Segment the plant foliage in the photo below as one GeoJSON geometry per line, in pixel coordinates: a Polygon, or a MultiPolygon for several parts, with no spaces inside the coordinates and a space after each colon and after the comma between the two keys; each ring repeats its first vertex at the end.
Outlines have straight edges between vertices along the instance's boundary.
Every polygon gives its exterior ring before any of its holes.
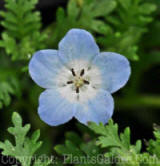
{"type": "MultiPolygon", "coordinates": [[[[22,124],[22,120],[19,114],[15,112],[14,112],[12,117],[12,121],[14,126],[8,128],[8,132],[14,136],[15,140],[14,144],[13,144],[8,140],[3,141],[5,142],[0,142],[0,147],[3,151],[2,152],[3,155],[10,156],[14,157],[21,162],[22,166],[30,166],[31,164],[32,158],[35,153],[40,147],[42,144],[42,142],[38,140],[40,136],[40,131],[38,130],[34,132],[30,138],[26,136],[30,129],[30,124],[26,124],[24,127],[22,124]]],[[[45,163],[41,163],[39,159],[38,161],[39,165],[41,165],[45,166],[49,165],[49,162],[45,163]]],[[[37,164],[37,161],[36,160],[34,166],[38,165],[37,164]]]]}
{"type": "Polygon", "coordinates": [[[159,159],[160,157],[160,148],[159,150],[160,146],[160,127],[156,125],[155,124],[154,130],[154,134],[155,140],[150,140],[148,144],[148,150],[152,155],[156,155],[159,159]]]}
{"type": "Polygon", "coordinates": [[[3,18],[1,22],[1,24],[4,28],[5,29],[3,33],[2,34],[2,39],[0,42],[0,47],[4,48],[7,54],[12,56],[12,60],[26,59],[29,59],[32,55],[37,49],[41,49],[44,47],[44,43],[45,35],[44,35],[40,33],[41,23],[40,13],[36,11],[34,11],[35,9],[35,5],[37,4],[38,0],[5,0],[5,5],[6,11],[1,11],[0,14],[3,18]]]}
{"type": "MultiPolygon", "coordinates": [[[[143,79],[143,75],[150,69],[160,64],[160,23],[159,19],[160,15],[160,1],[156,0],[68,0],[65,8],[59,7],[56,12],[56,19],[42,29],[42,25],[40,13],[36,8],[38,0],[4,0],[5,4],[5,9],[0,11],[2,30],[0,44],[0,109],[5,106],[12,110],[19,108],[25,108],[25,114],[29,116],[32,124],[35,129],[41,127],[45,136],[46,136],[44,141],[47,145],[46,150],[50,149],[53,144],[53,140],[56,141],[55,137],[61,135],[62,130],[55,132],[49,132],[48,128],[35,118],[38,115],[31,112],[37,108],[38,95],[40,91],[29,79],[27,73],[24,74],[21,69],[27,69],[28,61],[36,50],[52,48],[57,49],[57,44],[69,29],[74,28],[82,28],[92,32],[102,51],[114,51],[122,54],[132,61],[132,76],[128,87],[121,91],[120,95],[116,95],[116,105],[120,110],[133,109],[134,113],[134,118],[140,119],[144,126],[153,123],[150,119],[151,111],[147,109],[160,108],[160,96],[156,93],[156,95],[149,93],[140,87],[146,83],[143,79]],[[146,108],[145,116],[139,110],[139,108],[146,108]],[[13,98],[13,108],[9,107],[13,98]],[[16,98],[13,96],[18,96],[18,103],[16,98]]],[[[53,154],[57,157],[56,162],[58,165],[93,166],[91,165],[118,166],[160,166],[160,130],[158,126],[154,126],[154,138],[147,141],[138,140],[132,143],[131,132],[129,126],[121,133],[117,124],[115,124],[111,119],[107,125],[90,123],[88,127],[80,126],[80,131],[72,132],[67,132],[64,139],[58,140],[58,145],[55,145],[53,154]],[[60,145],[60,141],[65,142],[60,145]]],[[[40,133],[39,129],[29,136],[30,124],[22,126],[22,120],[19,114],[14,112],[12,117],[12,121],[14,126],[9,128],[8,131],[14,138],[14,142],[6,140],[0,142],[0,148],[4,156],[10,156],[15,158],[24,166],[46,166],[50,164],[51,160],[47,161],[35,160],[30,159],[40,152],[41,141],[39,141],[40,133]]],[[[152,113],[153,119],[159,120],[156,114],[152,113]]],[[[160,74],[152,73],[154,78],[160,74]]],[[[153,81],[149,84],[153,87],[153,81]]],[[[152,93],[154,92],[154,88],[152,88],[152,93]]],[[[129,114],[125,112],[126,116],[129,114]]]]}
{"type": "MultiPolygon", "coordinates": [[[[143,0],[99,0],[101,1],[93,0],[70,0],[67,7],[66,12],[63,8],[59,8],[57,12],[57,22],[53,25],[53,29],[55,29],[53,34],[53,38],[48,42],[52,43],[55,42],[56,44],[64,35],[69,29],[74,28],[81,28],[86,29],[100,36],[97,39],[98,43],[102,46],[104,50],[112,51],[121,53],[128,57],[129,59],[134,60],[138,60],[137,50],[138,52],[138,44],[143,34],[148,31],[147,25],[153,21],[153,17],[151,15],[156,9],[156,5],[152,3],[146,2],[143,0]]],[[[50,30],[48,33],[51,34],[50,30]]]]}
{"type": "Polygon", "coordinates": [[[78,165],[83,164],[86,166],[94,165],[119,166],[132,166],[130,165],[139,166],[159,166],[160,161],[159,152],[160,147],[159,144],[160,135],[156,128],[156,130],[154,133],[156,140],[150,140],[146,152],[142,152],[142,144],[140,140],[137,140],[135,145],[131,144],[130,137],[130,130],[128,126],[123,132],[119,134],[118,129],[118,125],[114,124],[112,120],[110,120],[108,125],[104,126],[101,122],[99,125],[93,122],[89,123],[89,127],[94,133],[98,135],[98,139],[96,135],[87,143],[75,133],[70,132],[66,134],[66,138],[65,145],[56,145],[54,149],[55,149],[57,153],[63,156],[64,162],[66,164],[71,164],[78,165]],[[158,156],[154,156],[155,153],[158,156]]]}
{"type": "Polygon", "coordinates": [[[15,67],[13,70],[13,65],[6,59],[4,53],[2,52],[0,52],[1,61],[0,62],[0,94],[0,109],[4,106],[9,106],[12,100],[11,100],[13,95],[17,96],[19,99],[21,95],[21,88],[19,80],[19,74],[17,69],[15,67]]]}
{"type": "Polygon", "coordinates": [[[17,79],[13,77],[12,76],[9,80],[9,82],[5,81],[0,82],[0,92],[1,90],[0,97],[0,110],[3,106],[3,105],[7,106],[9,105],[11,101],[11,97],[10,95],[20,94],[19,93],[19,89],[18,84],[19,86],[17,79]]]}

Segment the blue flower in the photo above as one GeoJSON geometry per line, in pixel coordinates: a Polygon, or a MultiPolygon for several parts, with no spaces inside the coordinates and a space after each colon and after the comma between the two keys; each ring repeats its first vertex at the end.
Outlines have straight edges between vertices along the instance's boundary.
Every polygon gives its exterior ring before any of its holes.
{"type": "Polygon", "coordinates": [[[58,50],[41,50],[35,53],[31,60],[29,64],[29,71],[32,78],[39,86],[46,89],[40,96],[38,112],[41,119],[48,124],[52,126],[56,126],[65,123],[74,117],[82,123],[87,125],[87,122],[92,121],[97,123],[101,122],[105,124],[111,117],[113,113],[114,106],[114,102],[111,94],[115,92],[126,84],[129,78],[130,74],[130,65],[128,60],[123,56],[119,54],[111,52],[104,52],[100,53],[99,47],[97,45],[94,39],[90,33],[84,30],[80,29],[73,29],[68,32],[64,38],[60,41],[58,50]]]}

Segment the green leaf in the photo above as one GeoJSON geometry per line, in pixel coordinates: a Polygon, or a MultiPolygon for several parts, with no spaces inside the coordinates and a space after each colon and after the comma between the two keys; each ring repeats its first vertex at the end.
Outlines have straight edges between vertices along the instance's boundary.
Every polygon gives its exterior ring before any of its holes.
{"type": "Polygon", "coordinates": [[[113,122],[111,119],[108,126],[104,126],[101,122],[98,126],[96,123],[90,123],[89,126],[94,132],[101,135],[98,139],[97,144],[100,145],[102,146],[100,147],[110,147],[114,146],[120,148],[124,148],[122,143],[120,139],[119,140],[118,131],[118,125],[113,123],[113,122]]]}
{"type": "MultiPolygon", "coordinates": [[[[63,164],[70,164],[80,166],[80,165],[89,166],[99,165],[106,166],[110,166],[114,164],[116,166],[132,166],[130,165],[138,166],[142,165],[143,166],[159,166],[159,161],[158,156],[152,156],[156,153],[152,153],[150,154],[146,152],[145,153],[141,153],[142,144],[140,140],[137,140],[135,145],[131,144],[130,139],[130,132],[131,134],[129,127],[125,128],[124,132],[123,132],[119,134],[118,127],[119,126],[112,121],[114,120],[110,120],[108,124],[106,126],[101,123],[99,125],[95,124],[97,123],[89,122],[89,128],[97,134],[92,137],[88,140],[83,139],[79,137],[76,133],[70,132],[66,134],[66,138],[65,145],[56,145],[54,149],[59,155],[63,157],[64,161],[63,164]]],[[[159,131],[155,132],[155,137],[159,139],[160,135],[159,131]]],[[[155,152],[157,153],[160,146],[159,146],[156,141],[157,151],[155,152]]],[[[154,149],[156,148],[152,146],[153,150],[154,149]]],[[[90,132],[86,132],[88,133],[92,132],[88,130],[90,132]]],[[[157,131],[157,127],[156,126],[156,131],[157,131]]]]}
{"type": "Polygon", "coordinates": [[[78,9],[78,5],[76,1],[77,0],[70,0],[68,4],[67,10],[68,16],[70,19],[76,20],[76,19],[78,16],[80,9],[79,7],[78,9]]]}
{"type": "MultiPolygon", "coordinates": [[[[21,92],[19,92],[19,84],[17,80],[18,79],[13,76],[12,75],[9,79],[9,81],[3,80],[1,78],[0,87],[0,110],[3,106],[7,106],[9,105],[11,101],[11,96],[9,95],[15,95],[19,96],[21,92]]],[[[0,77],[2,76],[3,78],[2,74],[0,77]]]]}
{"type": "Polygon", "coordinates": [[[45,47],[44,40],[46,39],[46,35],[41,33],[40,31],[41,25],[41,20],[40,13],[36,11],[35,12],[35,7],[38,2],[38,0],[5,0],[5,6],[6,10],[1,12],[0,11],[0,15],[4,18],[1,22],[1,24],[4,28],[4,30],[2,34],[2,39],[0,42],[0,47],[4,48],[7,54],[11,56],[12,60],[22,60],[20,59],[27,60],[32,56],[28,56],[32,54],[37,50],[45,47]]]}
{"type": "Polygon", "coordinates": [[[74,154],[76,156],[81,156],[82,154],[80,150],[75,146],[76,145],[72,143],[72,142],[68,140],[65,142],[65,146],[60,145],[56,145],[54,149],[55,149],[57,153],[62,154],[74,154]]]}
{"type": "Polygon", "coordinates": [[[130,148],[130,129],[128,126],[126,129],[125,127],[124,133],[122,133],[120,134],[120,138],[121,140],[123,145],[128,149],[130,148]]]}
{"type": "MultiPolygon", "coordinates": [[[[8,128],[8,132],[14,136],[15,140],[15,145],[13,144],[8,140],[7,140],[4,142],[0,142],[0,149],[3,149],[2,154],[5,155],[14,157],[21,162],[22,166],[30,166],[31,164],[31,160],[36,151],[39,149],[42,144],[42,142],[40,141],[38,141],[40,136],[40,131],[38,130],[33,133],[30,139],[27,135],[30,129],[30,125],[28,124],[27,123],[24,127],[22,124],[22,119],[20,115],[16,112],[14,112],[12,116],[12,121],[14,126],[8,128]]],[[[47,161],[45,164],[45,162],[40,164],[40,165],[45,166],[49,165],[51,161],[47,161]]],[[[36,165],[37,165],[37,163],[33,164],[36,165]]],[[[39,161],[40,163],[40,160],[39,161]]]]}
{"type": "Polygon", "coordinates": [[[74,145],[79,145],[80,143],[81,141],[82,143],[82,139],[78,136],[79,135],[73,132],[67,132],[66,135],[66,139],[72,141],[72,143],[76,144],[74,145]]]}
{"type": "Polygon", "coordinates": [[[51,164],[53,162],[50,160],[44,162],[39,159],[35,162],[34,162],[33,166],[47,166],[51,164]]]}
{"type": "Polygon", "coordinates": [[[156,155],[160,160],[160,126],[154,125],[154,133],[153,131],[155,139],[156,140],[150,139],[152,140],[149,140],[147,149],[152,155],[156,155]]]}
{"type": "Polygon", "coordinates": [[[72,28],[82,28],[90,31],[93,32],[101,34],[108,34],[111,30],[110,26],[106,24],[105,23],[103,18],[109,15],[113,12],[117,5],[116,0],[98,0],[100,1],[95,0],[89,1],[91,0],[69,0],[68,3],[66,11],[66,13],[64,9],[60,8],[57,10],[57,14],[56,23],[51,26],[48,27],[46,31],[48,33],[48,37],[49,37],[47,41],[49,46],[57,45],[60,40],[65,34],[66,32],[72,28]],[[50,38],[50,34],[53,34],[53,38],[50,38]]]}
{"type": "Polygon", "coordinates": [[[63,164],[73,164],[78,166],[82,165],[87,166],[93,166],[96,164],[97,166],[101,165],[102,166],[111,166],[108,164],[103,163],[103,161],[100,162],[100,158],[98,161],[96,160],[100,154],[103,155],[102,153],[103,153],[101,149],[97,146],[95,140],[91,140],[90,142],[86,142],[75,133],[73,132],[70,132],[66,133],[66,138],[65,145],[56,145],[54,148],[57,153],[62,156],[64,160],[63,164]]]}
{"type": "Polygon", "coordinates": [[[13,96],[14,96],[19,99],[21,96],[21,85],[19,81],[19,67],[17,67],[18,65],[15,67],[15,64],[12,63],[5,53],[1,50],[0,53],[0,58],[1,56],[0,63],[0,67],[1,65],[0,72],[0,109],[4,107],[5,106],[9,106],[12,100],[11,100],[13,96]]]}
{"type": "Polygon", "coordinates": [[[121,5],[124,9],[128,10],[131,5],[131,1],[133,0],[118,0],[121,5]]]}
{"type": "Polygon", "coordinates": [[[109,15],[116,7],[117,4],[115,0],[99,0],[99,2],[95,5],[93,10],[95,11],[93,12],[92,13],[93,17],[97,17],[109,15]]]}
{"type": "Polygon", "coordinates": [[[147,14],[147,15],[152,13],[152,12],[156,11],[157,7],[155,4],[149,3],[146,3],[142,4],[139,8],[139,12],[143,14],[147,14]]]}
{"type": "Polygon", "coordinates": [[[94,122],[89,123],[89,128],[95,132],[98,136],[97,141],[97,145],[99,145],[103,148],[105,153],[104,156],[112,160],[113,162],[113,158],[118,159],[118,164],[116,161],[115,165],[118,166],[132,166],[130,165],[138,166],[142,165],[143,166],[159,166],[159,150],[160,146],[159,144],[160,134],[160,130],[156,128],[156,131],[154,132],[156,139],[156,141],[150,140],[150,144],[148,149],[151,154],[147,153],[141,153],[142,144],[140,140],[136,140],[136,145],[132,145],[130,141],[130,131],[129,127],[126,128],[123,133],[118,134],[118,125],[114,124],[112,120],[110,120],[108,124],[109,125],[104,126],[101,122],[98,126],[96,123],[92,123],[94,122]],[[151,156],[153,155],[157,154],[156,155],[158,156],[151,156]]]}
{"type": "MultiPolygon", "coordinates": [[[[95,133],[99,135],[97,142],[97,145],[99,145],[103,148],[109,148],[114,151],[115,151],[116,148],[116,154],[121,153],[123,154],[128,152],[131,151],[133,152],[133,156],[135,153],[139,153],[141,149],[141,142],[139,141],[135,144],[137,145],[131,145],[130,140],[130,129],[128,128],[126,128],[122,134],[121,132],[119,137],[118,130],[118,125],[113,123],[113,120],[109,120],[108,125],[104,126],[101,122],[98,126],[97,124],[92,122],[90,123],[89,124],[89,128],[93,130],[95,133]]],[[[106,155],[108,155],[107,153],[106,155]]]]}
{"type": "Polygon", "coordinates": [[[110,15],[105,17],[108,24],[112,24],[110,26],[112,30],[110,34],[105,34],[105,36],[101,36],[98,38],[98,42],[108,51],[118,52],[130,59],[135,61],[139,59],[139,57],[137,53],[139,49],[139,43],[144,33],[149,32],[146,30],[150,30],[151,29],[147,28],[147,24],[151,23],[153,21],[153,17],[151,14],[155,11],[157,7],[154,3],[146,3],[145,1],[141,0],[134,0],[136,1],[128,0],[118,0],[118,4],[116,9],[114,15],[110,15]],[[118,36],[115,34],[119,34],[118,36]]]}

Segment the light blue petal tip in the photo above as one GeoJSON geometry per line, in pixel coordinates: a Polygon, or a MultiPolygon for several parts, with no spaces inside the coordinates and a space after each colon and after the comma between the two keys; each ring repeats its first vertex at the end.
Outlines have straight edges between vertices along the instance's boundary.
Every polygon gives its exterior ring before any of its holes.
{"type": "Polygon", "coordinates": [[[54,78],[55,78],[58,72],[62,65],[60,62],[58,55],[58,52],[55,50],[43,50],[36,52],[33,56],[29,64],[29,72],[31,76],[31,77],[37,84],[43,88],[52,88],[54,86],[55,82],[54,78]]]}
{"type": "Polygon", "coordinates": [[[104,124],[106,124],[111,117],[112,117],[114,108],[114,102],[112,97],[108,92],[104,90],[100,90],[96,96],[96,97],[90,100],[85,104],[87,105],[81,105],[77,106],[77,109],[75,114],[75,118],[81,122],[82,123],[86,125],[91,121],[97,123],[98,125],[101,121],[104,124]]]}
{"type": "Polygon", "coordinates": [[[115,92],[124,86],[128,81],[131,73],[131,69],[130,64],[127,58],[119,54],[111,52],[104,52],[100,54],[100,55],[95,58],[93,63],[99,67],[100,68],[103,81],[103,85],[102,85],[104,89],[111,93],[113,93],[115,92]]]}
{"type": "Polygon", "coordinates": [[[67,63],[76,59],[82,59],[90,61],[97,55],[99,54],[99,48],[96,43],[93,37],[90,33],[85,30],[79,29],[71,29],[61,41],[60,40],[59,47],[59,54],[61,58],[61,60],[65,63],[67,63]]]}
{"type": "Polygon", "coordinates": [[[46,123],[51,126],[57,126],[65,123],[72,119],[74,112],[73,108],[74,108],[72,103],[70,103],[60,96],[60,95],[56,90],[56,89],[48,90],[47,90],[42,93],[39,100],[39,107],[38,112],[41,119],[46,123]]]}

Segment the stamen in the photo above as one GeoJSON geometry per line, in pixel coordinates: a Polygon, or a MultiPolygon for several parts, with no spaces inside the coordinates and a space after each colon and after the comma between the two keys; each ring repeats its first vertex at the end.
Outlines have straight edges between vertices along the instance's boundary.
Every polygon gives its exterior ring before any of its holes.
{"type": "Polygon", "coordinates": [[[83,70],[85,69],[82,69],[80,75],[81,76],[83,76],[85,71],[83,70]]]}
{"type": "Polygon", "coordinates": [[[73,81],[68,81],[67,84],[73,84],[73,81]]]}
{"type": "Polygon", "coordinates": [[[79,93],[79,87],[76,88],[76,93],[79,93]]]}
{"type": "Polygon", "coordinates": [[[83,80],[85,84],[89,84],[88,85],[90,84],[89,81],[85,80],[83,80]]]}
{"type": "Polygon", "coordinates": [[[76,74],[73,68],[71,70],[73,76],[76,76],[76,74]]]}

